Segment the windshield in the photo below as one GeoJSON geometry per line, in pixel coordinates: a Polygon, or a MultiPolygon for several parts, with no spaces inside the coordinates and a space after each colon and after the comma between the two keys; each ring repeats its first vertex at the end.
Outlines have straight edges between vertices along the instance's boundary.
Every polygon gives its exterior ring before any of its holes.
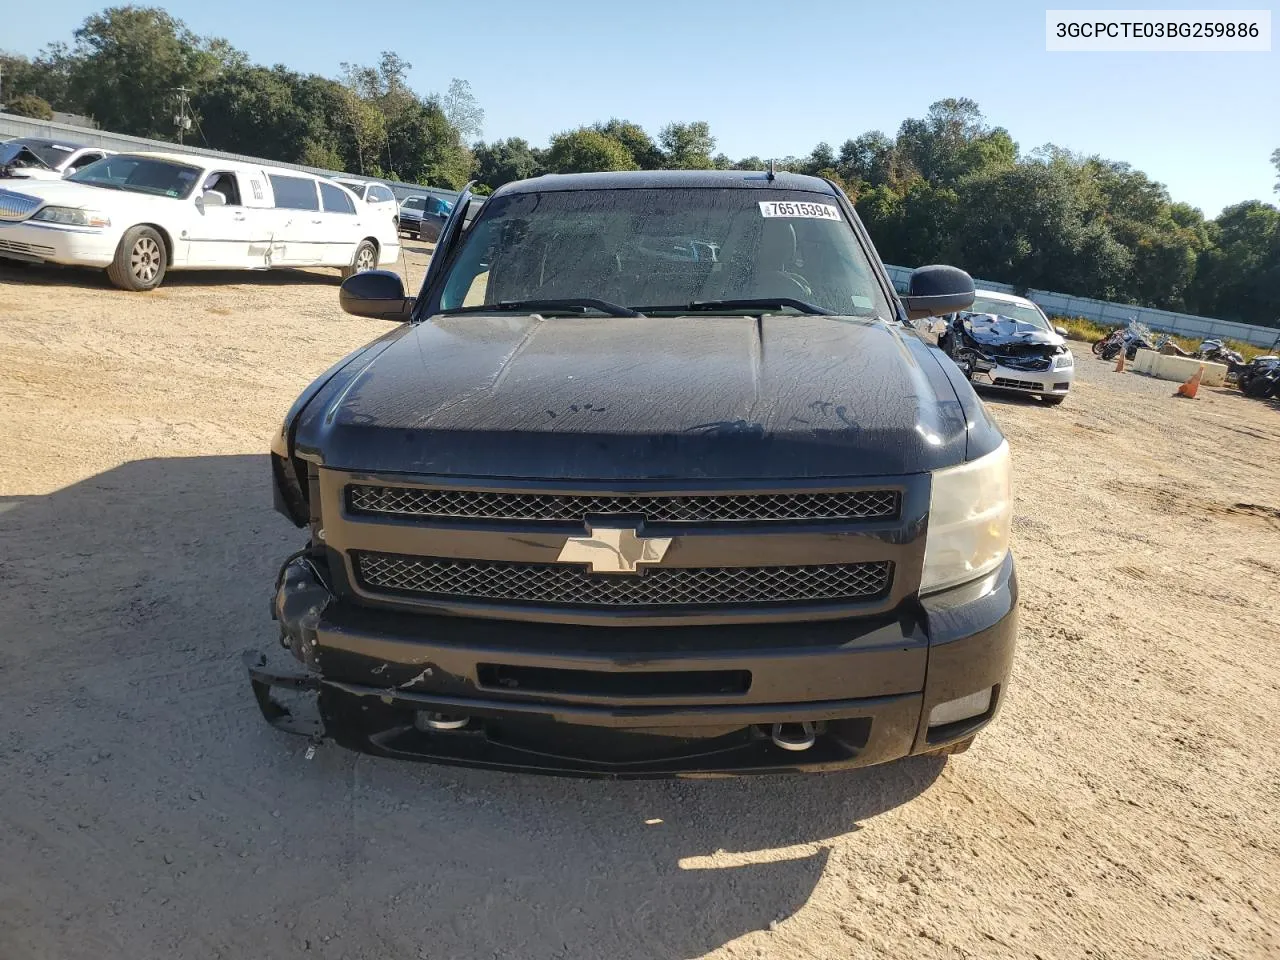
{"type": "Polygon", "coordinates": [[[65,145],[53,144],[43,141],[19,138],[0,145],[0,164],[7,164],[17,160],[21,164],[34,159],[53,169],[65,162],[77,148],[65,145]]]}
{"type": "Polygon", "coordinates": [[[191,192],[201,173],[200,168],[153,158],[123,154],[106,157],[81,169],[67,178],[71,181],[95,186],[180,199],[186,198],[191,192]]]}
{"type": "Polygon", "coordinates": [[[650,312],[663,307],[677,313],[683,306],[701,301],[789,299],[813,305],[832,315],[894,316],[851,227],[830,195],[766,189],[672,188],[663,189],[605,189],[513,194],[488,201],[453,261],[441,294],[439,308],[446,310],[518,301],[594,299],[650,312]]]}
{"type": "Polygon", "coordinates": [[[985,314],[996,314],[1026,323],[1032,324],[1040,329],[1051,332],[1051,328],[1042,313],[1035,306],[1014,303],[1008,301],[984,298],[980,295],[975,298],[972,306],[965,311],[966,313],[985,314]]]}

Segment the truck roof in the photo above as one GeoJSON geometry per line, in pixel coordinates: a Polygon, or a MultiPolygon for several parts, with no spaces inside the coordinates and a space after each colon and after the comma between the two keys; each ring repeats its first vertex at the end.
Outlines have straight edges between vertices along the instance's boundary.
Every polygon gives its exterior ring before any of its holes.
{"type": "Polygon", "coordinates": [[[836,196],[836,189],[822,178],[779,171],[771,181],[764,171],[724,170],[661,170],[562,174],[550,174],[505,185],[494,193],[510,194],[552,191],[594,190],[607,189],[688,188],[801,190],[836,196]]]}

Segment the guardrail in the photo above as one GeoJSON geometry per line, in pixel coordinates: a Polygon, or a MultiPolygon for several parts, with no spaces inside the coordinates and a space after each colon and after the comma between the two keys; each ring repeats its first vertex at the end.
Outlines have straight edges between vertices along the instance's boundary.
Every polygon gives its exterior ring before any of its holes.
{"type": "MultiPolygon", "coordinates": [[[[979,290],[989,290],[1016,294],[1034,302],[1050,316],[1081,317],[1106,325],[1121,326],[1134,319],[1154,330],[1196,338],[1228,338],[1265,347],[1271,346],[1280,334],[1280,328],[1248,324],[1106,301],[1035,289],[1021,292],[1012,285],[975,278],[974,283],[979,290]]],[[[905,292],[912,268],[885,265],[898,292],[905,292]]]]}
{"type": "Polygon", "coordinates": [[[281,162],[189,144],[182,144],[109,132],[102,130],[0,113],[0,138],[29,137],[58,140],[122,152],[157,151],[233,160],[302,171],[321,176],[382,183],[388,186],[400,201],[415,195],[431,194],[446,199],[457,199],[459,192],[451,189],[412,184],[291,163],[281,162]]]}

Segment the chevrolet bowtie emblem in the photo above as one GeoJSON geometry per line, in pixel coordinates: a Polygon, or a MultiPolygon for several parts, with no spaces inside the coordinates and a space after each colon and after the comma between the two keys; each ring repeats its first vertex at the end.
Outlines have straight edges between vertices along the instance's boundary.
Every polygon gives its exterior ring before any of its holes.
{"type": "Polygon", "coordinates": [[[562,563],[589,563],[592,573],[637,573],[639,564],[655,564],[661,562],[673,538],[641,538],[633,528],[614,528],[589,526],[590,537],[569,537],[557,558],[562,563]]]}

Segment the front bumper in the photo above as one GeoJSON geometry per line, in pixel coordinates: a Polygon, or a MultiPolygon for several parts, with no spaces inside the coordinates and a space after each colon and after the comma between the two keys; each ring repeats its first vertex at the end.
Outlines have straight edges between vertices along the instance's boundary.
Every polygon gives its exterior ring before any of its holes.
{"type": "Polygon", "coordinates": [[[114,260],[118,237],[109,231],[32,222],[33,221],[0,222],[0,257],[35,262],[43,261],[71,265],[106,267],[114,260]]]}
{"type": "Polygon", "coordinates": [[[1074,367],[1030,371],[997,365],[989,371],[974,371],[970,379],[975,386],[1014,393],[1037,395],[1067,395],[1074,380],[1074,367]]]}
{"type": "Polygon", "coordinates": [[[375,755],[508,770],[609,777],[702,776],[788,771],[821,771],[873,764],[932,751],[971,736],[995,718],[1010,671],[1016,632],[1017,582],[1012,557],[987,578],[920,600],[912,599],[886,617],[802,623],[641,628],[591,627],[430,616],[357,607],[335,599],[309,560],[299,557],[284,566],[273,605],[285,645],[299,661],[272,666],[263,655],[246,655],[246,666],[263,715],[277,727],[375,755]],[[934,706],[991,688],[991,706],[980,715],[931,729],[926,722],[934,706]],[[807,731],[813,742],[801,750],[784,748],[770,735],[779,723],[788,741],[807,731]]]}

